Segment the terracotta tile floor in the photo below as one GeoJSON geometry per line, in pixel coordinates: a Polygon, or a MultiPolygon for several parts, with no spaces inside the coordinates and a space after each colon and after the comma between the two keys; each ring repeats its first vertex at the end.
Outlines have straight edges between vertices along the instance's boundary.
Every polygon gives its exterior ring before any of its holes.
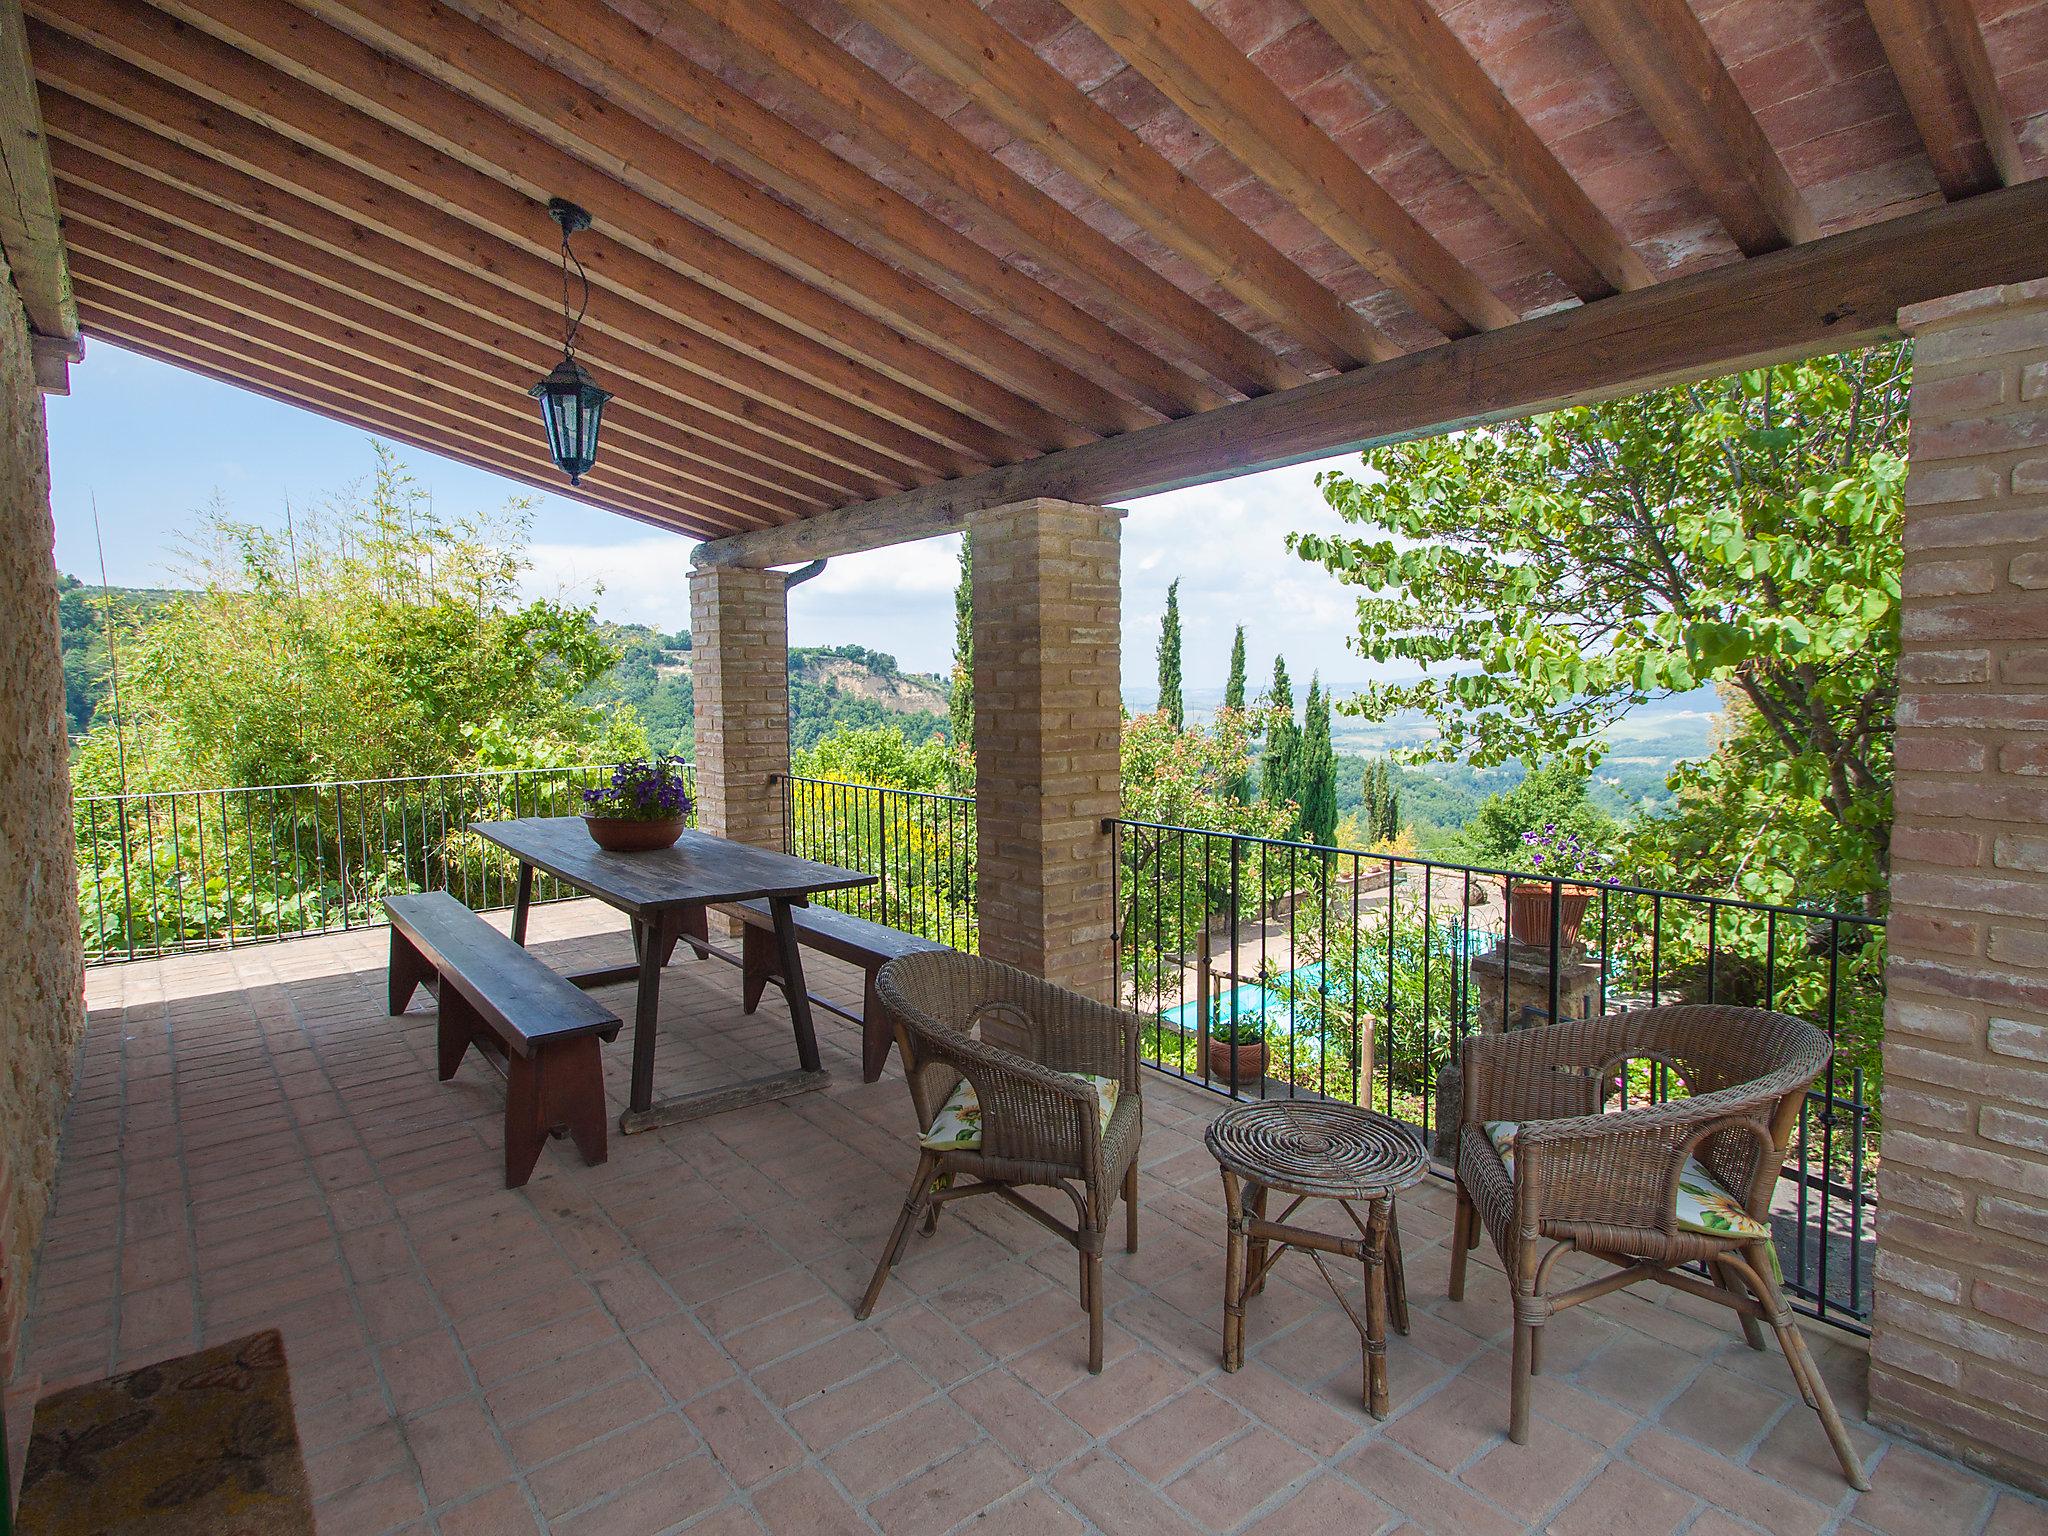
{"type": "MultiPolygon", "coordinates": [[[[1861,1354],[1829,1337],[1819,1354],[1872,1465],[1873,1491],[1852,1496],[1776,1354],[1754,1355],[1706,1307],[1674,1294],[1612,1297],[1553,1326],[1531,1445],[1506,1442],[1506,1303],[1497,1270],[1479,1269],[1464,1304],[1443,1299],[1450,1193],[1434,1179],[1403,1202],[1415,1328],[1391,1347],[1396,1415],[1378,1427],[1359,1410],[1357,1338],[1305,1259],[1290,1255],[1253,1308],[1247,1369],[1219,1372],[1221,1251],[1217,1179],[1198,1137],[1215,1101],[1172,1082],[1148,1080],[1141,1253],[1111,1259],[1108,1369],[1089,1378],[1070,1251],[1000,1205],[959,1206],[908,1258],[871,1325],[850,1312],[902,1196],[910,1107],[897,1077],[863,1086],[852,1028],[823,1020],[831,1091],[613,1143],[610,1163],[591,1170],[557,1142],[523,1192],[500,1187],[498,1080],[472,1062],[450,1086],[435,1081],[431,1015],[383,1013],[383,934],[371,932],[93,971],[91,1026],[25,1345],[24,1373],[53,1386],[272,1324],[284,1329],[323,1533],[944,1532],[1503,1532],[1617,1533],[2048,1532],[2044,1506],[1863,1426],[1861,1354]]],[[[685,963],[670,972],[664,1002],[663,1089],[782,1066],[790,1050],[780,1004],[743,1019],[729,967],[685,963]]],[[[617,919],[580,904],[537,913],[535,942],[560,965],[624,956],[617,919]]],[[[813,987],[853,999],[852,974],[814,958],[813,987]]],[[[622,1101],[628,1050],[607,1053],[612,1093],[622,1101]]]]}

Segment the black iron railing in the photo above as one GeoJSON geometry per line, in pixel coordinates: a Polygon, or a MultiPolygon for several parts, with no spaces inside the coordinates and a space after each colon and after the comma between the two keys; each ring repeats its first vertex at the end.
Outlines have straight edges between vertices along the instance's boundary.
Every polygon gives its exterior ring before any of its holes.
{"type": "MultiPolygon", "coordinates": [[[[1809,1093],[1774,1212],[1788,1288],[1808,1311],[1859,1330],[1868,1320],[1875,1209],[1871,1173],[1878,1132],[1874,1086],[1881,1015],[1882,920],[1606,883],[1592,885],[1422,859],[1120,820],[1105,825],[1115,848],[1118,999],[1148,1015],[1144,1057],[1162,1071],[1237,1097],[1322,1096],[1374,1106],[1429,1133],[1456,1108],[1438,1101],[1465,1035],[1681,1000],[1773,1007],[1821,1025],[1838,1046],[1828,1075],[1809,1093]]],[[[1618,1084],[1623,1098],[1683,1092],[1662,1069],[1642,1066],[1618,1084]]]]}
{"type": "Polygon", "coordinates": [[[817,897],[823,903],[966,951],[976,949],[978,938],[975,909],[975,802],[971,796],[893,788],[791,775],[783,777],[786,847],[793,854],[877,875],[876,885],[817,897]]]}
{"type": "MultiPolygon", "coordinates": [[[[73,803],[82,926],[88,963],[94,964],[342,930],[382,922],[381,897],[406,891],[445,889],[479,911],[511,905],[516,877],[515,862],[468,831],[472,822],[579,812],[582,792],[610,775],[609,764],[371,780],[82,796],[73,803]]],[[[564,893],[543,877],[536,885],[536,900],[558,900],[564,893]]]]}

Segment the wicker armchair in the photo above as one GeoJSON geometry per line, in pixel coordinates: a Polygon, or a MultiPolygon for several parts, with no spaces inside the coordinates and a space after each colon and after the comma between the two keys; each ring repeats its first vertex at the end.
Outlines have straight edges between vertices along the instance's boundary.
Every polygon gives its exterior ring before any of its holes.
{"type": "Polygon", "coordinates": [[[1125,1198],[1127,1248],[1137,1251],[1136,1168],[1142,1124],[1138,1056],[1140,1017],[1090,1000],[1015,968],[950,950],[902,956],[881,968],[876,990],[895,1033],[922,1136],[931,1135],[936,1118],[963,1080],[972,1085],[980,1105],[980,1145],[943,1151],[922,1145],[907,1200],[856,1315],[868,1318],[914,1223],[934,1231],[942,1204],[986,1193],[1005,1199],[1072,1243],[1080,1255],[1080,1296],[1090,1321],[1089,1370],[1100,1372],[1103,1358],[1101,1265],[1106,1231],[1119,1193],[1125,1198]],[[1074,1204],[1077,1220],[1071,1228],[1016,1192],[1024,1184],[1060,1188],[1074,1204]],[[1087,1074],[1117,1082],[1117,1103],[1104,1127],[1095,1089],[1070,1074],[1087,1074]]]}
{"type": "Polygon", "coordinates": [[[1767,1233],[1770,1200],[1807,1089],[1826,1067],[1832,1049],[1824,1033],[1796,1019],[1763,1010],[1709,1005],[1661,1007],[1468,1040],[1463,1044],[1463,1106],[1456,1158],[1457,1196],[1449,1295],[1463,1299],[1467,1249],[1476,1246],[1482,1224],[1500,1254],[1515,1301],[1510,1438],[1527,1443],[1532,1375],[1540,1373],[1542,1326],[1559,1311],[1647,1278],[1726,1305],[1737,1312],[1751,1348],[1765,1348],[1758,1320],[1774,1328],[1802,1397],[1816,1411],[1852,1486],[1869,1486],[1829,1393],[1779,1288],[1770,1238],[1688,1230],[1677,1225],[1678,1181],[1690,1157],[1767,1233]],[[1602,1113],[1606,1094],[1628,1061],[1660,1061],[1689,1096],[1602,1113]],[[1574,1250],[1619,1266],[1617,1271],[1565,1289],[1549,1289],[1556,1260],[1574,1250]],[[1511,1172],[1486,1125],[1514,1122],[1511,1172]],[[1676,1267],[1703,1262],[1712,1281],[1676,1267]]]}

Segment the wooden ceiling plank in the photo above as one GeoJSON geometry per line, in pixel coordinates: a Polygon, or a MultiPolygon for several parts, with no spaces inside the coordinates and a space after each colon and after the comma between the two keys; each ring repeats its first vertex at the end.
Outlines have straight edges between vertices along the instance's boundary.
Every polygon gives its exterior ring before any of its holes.
{"type": "Polygon", "coordinates": [[[14,287],[23,305],[41,372],[48,357],[46,392],[68,393],[67,361],[76,360],[79,326],[66,265],[64,243],[20,0],[0,0],[0,175],[4,175],[8,195],[0,200],[0,239],[14,287]]]}
{"type": "MultiPolygon", "coordinates": [[[[232,351],[279,374],[354,395],[389,410],[406,401],[424,423],[438,423],[436,432],[499,451],[523,442],[531,450],[544,441],[536,414],[510,410],[508,401],[480,398],[465,380],[450,380],[450,370],[416,367],[311,337],[249,313],[246,306],[224,303],[81,253],[77,279],[97,308],[178,332],[220,350],[232,351]]],[[[769,527],[794,519],[744,505],[614,451],[607,436],[604,482],[622,493],[752,527],[769,527]]]]}
{"type": "MultiPolygon", "coordinates": [[[[558,336],[559,310],[518,302],[479,279],[419,259],[401,246],[317,205],[300,200],[55,89],[46,90],[54,162],[66,184],[65,198],[81,183],[122,206],[122,228],[131,233],[160,221],[175,227],[170,249],[200,241],[216,251],[233,251],[268,269],[301,273],[326,289],[356,296],[391,313],[395,321],[420,324],[497,353],[536,374],[558,336]]],[[[704,446],[724,466],[771,490],[784,487],[837,504],[900,486],[822,458],[746,424],[753,403],[719,390],[649,354],[634,354],[608,337],[595,336],[585,353],[605,377],[642,386],[628,391],[640,409],[674,423],[708,416],[714,433],[704,446]]]]}
{"type": "Polygon", "coordinates": [[[307,384],[249,361],[236,353],[95,305],[88,297],[80,305],[84,333],[242,389],[355,426],[377,435],[502,475],[547,493],[565,496],[666,529],[701,539],[721,536],[717,521],[610,489],[595,469],[580,488],[570,487],[547,463],[507,450],[497,452],[447,441],[436,433],[422,431],[409,413],[381,408],[348,393],[307,384]]]}
{"type": "MultiPolygon", "coordinates": [[[[612,112],[528,55],[468,22],[436,11],[437,24],[470,38],[465,67],[418,71],[417,57],[396,63],[329,23],[357,19],[348,5],[314,0],[299,11],[196,0],[164,0],[161,8],[245,49],[286,73],[344,97],[350,104],[539,200],[563,195],[594,210],[604,239],[590,245],[589,266],[600,272],[614,240],[640,257],[618,279],[651,301],[665,299],[672,282],[655,287],[657,266],[671,268],[691,281],[664,309],[678,320],[710,327],[737,347],[878,409],[887,408],[859,378],[876,376],[998,433],[961,444],[985,457],[1077,444],[1097,434],[825,292],[676,212],[695,179],[731,180],[630,114],[612,112]],[[778,328],[762,338],[759,316],[778,328]]],[[[903,418],[913,425],[936,419],[940,431],[958,430],[927,414],[903,418]]]]}
{"type": "MultiPolygon", "coordinates": [[[[478,234],[473,228],[237,113],[224,111],[125,62],[69,42],[56,33],[31,31],[36,42],[39,78],[105,113],[121,117],[204,160],[219,161],[269,188],[269,200],[288,199],[293,206],[286,231],[327,223],[338,231],[329,248],[353,261],[361,249],[374,247],[382,258],[368,264],[434,292],[458,293],[487,313],[559,305],[560,278],[544,283],[546,266],[478,234]],[[325,210],[326,220],[308,220],[302,211],[309,204],[325,210]],[[414,277],[416,267],[432,277],[414,277]]],[[[616,303],[604,314],[587,319],[581,346],[590,359],[637,354],[635,367],[645,376],[657,361],[667,389],[815,455],[876,478],[915,483],[900,457],[869,441],[853,438],[808,413],[736,388],[711,368],[691,367],[687,352],[698,340],[656,314],[616,303]]]]}
{"type": "Polygon", "coordinates": [[[1261,69],[1188,0],[1064,0],[1069,9],[1222,146],[1360,264],[1389,284],[1426,320],[1449,337],[1514,324],[1517,314],[1435,239],[1345,151],[1320,130],[1261,69]]]}
{"type": "Polygon", "coordinates": [[[1745,254],[1753,256],[1818,237],[1818,225],[1734,81],[1688,0],[1570,0],[1575,13],[1745,254]]]}
{"type": "MultiPolygon", "coordinates": [[[[369,183],[371,190],[353,212],[535,299],[560,294],[561,277],[551,225],[535,201],[334,98],[327,97],[243,51],[135,0],[30,0],[30,15],[55,30],[35,37],[65,35],[215,106],[369,183]]],[[[898,460],[911,479],[959,474],[988,456],[926,435],[903,420],[809,382],[678,321],[646,302],[639,287],[605,275],[612,269],[633,269],[651,285],[687,285],[683,277],[593,234],[580,251],[603,290],[585,323],[594,330],[632,329],[693,370],[898,460]]]]}
{"type": "Polygon", "coordinates": [[[1959,68],[1933,0],[1865,0],[1865,6],[1945,197],[1952,199],[1973,195],[2000,184],[2001,178],[1968,99],[1959,99],[1950,82],[1960,85],[1959,68]]]}
{"type": "Polygon", "coordinates": [[[1399,350],[1379,329],[1283,254],[969,0],[842,0],[842,5],[926,68],[969,96],[981,110],[1054,163],[1324,362],[1340,370],[1395,355],[1399,350]]]}
{"type": "MultiPolygon", "coordinates": [[[[1250,396],[1306,382],[1304,372],[1236,327],[971,140],[950,123],[774,0],[674,0],[658,4],[664,38],[675,28],[743,70],[772,78],[803,102],[803,107],[887,165],[915,161],[953,201],[1028,257],[1082,285],[1129,327],[1147,333],[1240,393],[1250,396]]],[[[584,7],[598,0],[556,0],[584,7]]]]}
{"type": "Polygon", "coordinates": [[[772,566],[870,549],[953,531],[975,510],[1045,496],[1097,505],[1387,444],[1864,345],[1897,336],[1899,309],[1962,290],[2039,279],[2041,231],[2048,230],[2048,181],[2036,180],[1862,227],[1445,344],[1289,391],[1017,465],[705,546],[694,557],[700,565],[772,566]]]}
{"type": "MultiPolygon", "coordinates": [[[[610,9],[596,8],[572,35],[551,0],[450,0],[450,5],[711,158],[735,166],[810,216],[797,216],[798,230],[774,244],[780,260],[800,263],[816,281],[836,281],[805,254],[832,228],[851,236],[935,291],[970,309],[987,312],[999,325],[1079,374],[1128,397],[1125,429],[1211,407],[1227,398],[1205,380],[1190,375],[848,163],[823,155],[803,133],[610,9]]],[[[841,263],[840,241],[829,260],[841,263]]]]}
{"type": "MultiPolygon", "coordinates": [[[[117,221],[128,210],[66,182],[64,191],[70,249],[81,273],[89,273],[102,291],[121,292],[173,311],[180,295],[219,330],[232,328],[222,313],[245,317],[271,339],[289,334],[305,346],[346,354],[384,379],[412,374],[441,385],[505,427],[539,431],[539,416],[527,394],[525,373],[432,333],[415,334],[365,302],[349,306],[342,296],[289,272],[274,269],[251,276],[235,270],[234,253],[209,244],[169,250],[130,238],[117,221]]],[[[739,479],[717,475],[687,447],[662,443],[646,435],[650,417],[614,406],[606,411],[604,445],[607,459],[659,495],[674,482],[702,502],[767,524],[826,507],[771,498],[739,479]]]]}
{"type": "Polygon", "coordinates": [[[1562,282],[1587,301],[1646,286],[1654,279],[1646,265],[1427,0],[1302,0],[1308,11],[1389,99],[1543,257],[1562,282]]]}

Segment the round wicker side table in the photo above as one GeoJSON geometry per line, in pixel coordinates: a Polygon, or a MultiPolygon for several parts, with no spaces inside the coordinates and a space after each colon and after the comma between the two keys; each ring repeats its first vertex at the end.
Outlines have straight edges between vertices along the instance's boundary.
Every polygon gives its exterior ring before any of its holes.
{"type": "Polygon", "coordinates": [[[1273,1263],[1290,1246],[1309,1255],[1360,1333],[1363,1349],[1363,1396],[1369,1413],[1383,1419],[1389,1407],[1385,1330],[1390,1312],[1397,1332],[1409,1331],[1395,1202],[1398,1192],[1419,1182],[1428,1171],[1420,1140],[1403,1125],[1387,1116],[1353,1106],[1309,1100],[1245,1104],[1225,1111],[1210,1126],[1204,1140],[1221,1167],[1228,1227],[1225,1284],[1224,1369],[1235,1372],[1243,1362],[1245,1303],[1260,1290],[1273,1263]],[[1309,1199],[1329,1199],[1344,1209],[1357,1235],[1329,1233],[1288,1223],[1309,1199]],[[1328,1253],[1363,1265],[1365,1312],[1363,1318],[1339,1287],[1323,1257],[1328,1253]],[[1295,1198],[1275,1219],[1267,1219],[1268,1195],[1275,1190],[1295,1198]],[[1355,1207],[1367,1205],[1363,1219],[1355,1207]]]}

